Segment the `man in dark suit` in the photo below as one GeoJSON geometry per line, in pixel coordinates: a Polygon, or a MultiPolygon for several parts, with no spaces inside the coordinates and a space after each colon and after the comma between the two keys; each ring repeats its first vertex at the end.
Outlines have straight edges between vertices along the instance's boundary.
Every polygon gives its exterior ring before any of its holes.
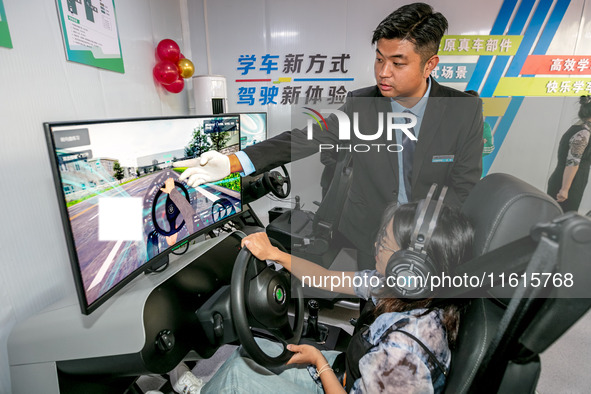
{"type": "Polygon", "coordinates": [[[481,101],[457,90],[441,86],[429,76],[439,61],[437,53],[441,39],[447,28],[447,19],[427,4],[416,3],[401,7],[381,22],[374,32],[372,41],[376,49],[375,70],[376,85],[350,92],[345,103],[339,110],[350,118],[350,140],[339,140],[340,122],[335,113],[326,119],[327,131],[315,126],[310,140],[306,129],[288,131],[228,157],[213,152],[204,154],[198,163],[180,176],[192,186],[222,178],[231,172],[262,173],[283,164],[303,158],[325,149],[349,149],[353,154],[353,178],[338,230],[357,247],[359,268],[374,269],[374,243],[382,214],[387,205],[394,202],[403,203],[425,197],[432,183],[449,186],[446,202],[457,205],[462,203],[475,183],[480,179],[483,141],[481,101]],[[390,123],[398,125],[393,132],[386,132],[390,123]],[[358,116],[357,128],[354,121],[355,112],[358,116]],[[414,122],[404,126],[409,120],[414,122]]]}

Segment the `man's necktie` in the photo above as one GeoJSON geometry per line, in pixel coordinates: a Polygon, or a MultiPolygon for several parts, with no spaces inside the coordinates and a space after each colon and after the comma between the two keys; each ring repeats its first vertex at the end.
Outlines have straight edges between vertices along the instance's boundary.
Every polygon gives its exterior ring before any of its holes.
{"type": "MultiPolygon", "coordinates": [[[[404,131],[402,136],[403,158],[403,175],[407,198],[410,203],[411,199],[411,184],[413,161],[414,154],[416,145],[416,141],[411,140],[404,131]]],[[[408,131],[415,135],[414,128],[409,128],[408,131]]],[[[404,110],[403,112],[408,114],[412,114],[412,112],[408,110],[404,110]]],[[[410,119],[405,117],[405,122],[410,124],[410,119]]]]}

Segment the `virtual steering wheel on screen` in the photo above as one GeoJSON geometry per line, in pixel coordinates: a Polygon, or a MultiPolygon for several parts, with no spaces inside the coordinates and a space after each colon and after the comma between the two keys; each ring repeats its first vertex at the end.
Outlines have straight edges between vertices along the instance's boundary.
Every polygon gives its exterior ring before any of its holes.
{"type": "Polygon", "coordinates": [[[212,217],[214,222],[218,222],[218,221],[236,213],[236,210],[234,206],[231,201],[226,198],[221,198],[213,202],[211,211],[212,217]]]}
{"type": "MultiPolygon", "coordinates": [[[[291,274],[285,270],[276,271],[273,267],[255,257],[245,246],[239,253],[234,264],[231,281],[231,307],[235,330],[244,349],[254,361],[263,366],[269,367],[283,365],[292,357],[293,353],[286,349],[287,344],[297,344],[301,337],[304,319],[304,305],[302,289],[299,283],[292,288],[291,274]],[[261,349],[255,340],[250,327],[264,329],[271,333],[284,346],[281,354],[277,356],[270,356],[261,349]],[[296,302],[294,324],[290,325],[288,314],[289,305],[294,296],[296,302]]],[[[278,243],[272,239],[273,244],[279,247],[278,243]]]]}
{"type": "MultiPolygon", "coordinates": [[[[176,220],[180,213],[180,211],[174,203],[168,194],[165,203],[166,220],[169,226],[169,230],[164,230],[159,224],[157,220],[156,211],[159,199],[164,192],[159,187],[154,199],[152,206],[152,219],[154,226],[156,232],[164,236],[170,236],[179,232],[185,223],[184,219],[177,227],[176,220]]],[[[176,187],[180,188],[186,199],[190,204],[190,199],[188,190],[182,183],[175,181],[174,183],[176,187]]],[[[165,187],[164,183],[161,187],[165,187]]]]}
{"type": "Polygon", "coordinates": [[[284,165],[281,165],[281,169],[282,169],[284,173],[283,175],[277,171],[266,172],[263,176],[263,181],[265,188],[277,197],[283,199],[288,197],[290,193],[291,187],[291,182],[288,171],[284,165]]]}

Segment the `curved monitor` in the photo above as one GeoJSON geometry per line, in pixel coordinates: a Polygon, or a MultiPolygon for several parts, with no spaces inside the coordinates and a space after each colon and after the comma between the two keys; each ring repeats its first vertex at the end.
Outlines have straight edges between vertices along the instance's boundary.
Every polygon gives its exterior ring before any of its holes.
{"type": "Polygon", "coordinates": [[[240,114],[230,115],[180,117],[51,123],[44,123],[68,248],[82,312],[88,314],[141,272],[160,266],[166,261],[169,252],[198,235],[207,232],[239,214],[242,208],[240,175],[234,174],[222,180],[192,188],[178,178],[184,169],[178,161],[190,158],[197,158],[206,151],[216,150],[227,155],[240,149],[240,114]]]}

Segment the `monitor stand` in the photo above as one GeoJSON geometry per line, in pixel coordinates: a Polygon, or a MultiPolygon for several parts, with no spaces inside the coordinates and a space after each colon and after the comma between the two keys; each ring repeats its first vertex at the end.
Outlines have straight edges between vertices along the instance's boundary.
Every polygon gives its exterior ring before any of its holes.
{"type": "Polygon", "coordinates": [[[163,374],[171,370],[193,349],[203,358],[210,357],[217,348],[207,342],[194,312],[220,287],[230,284],[232,270],[240,245],[240,237],[233,232],[191,246],[187,252],[180,256],[171,255],[169,267],[161,273],[137,276],[122,290],[89,315],[82,315],[75,295],[63,300],[16,325],[8,338],[8,351],[13,393],[108,392],[89,387],[103,381],[112,381],[114,386],[121,383],[121,376],[137,376],[150,373],[163,374]],[[76,381],[89,381],[88,391],[77,385],[76,381]]]}

